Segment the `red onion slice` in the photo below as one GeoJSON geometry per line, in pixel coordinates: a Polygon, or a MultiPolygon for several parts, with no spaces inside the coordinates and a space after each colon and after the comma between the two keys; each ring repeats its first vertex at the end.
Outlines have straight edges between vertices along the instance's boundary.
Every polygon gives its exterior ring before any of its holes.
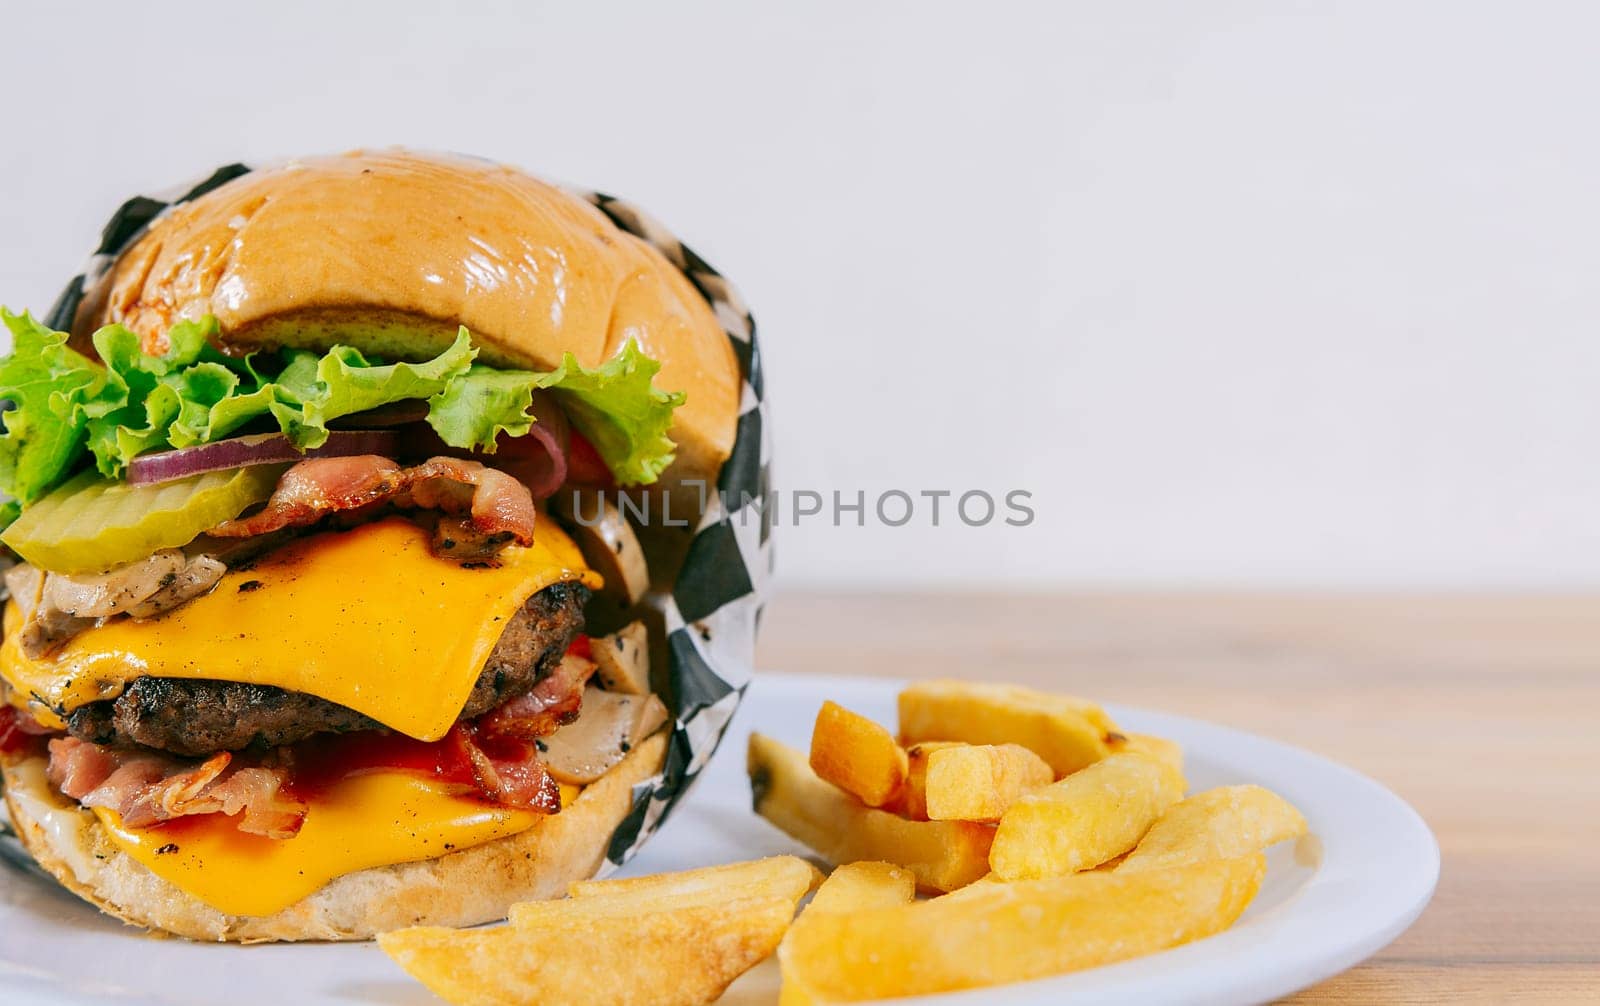
{"type": "Polygon", "coordinates": [[[392,403],[330,420],[328,424],[331,429],[365,429],[388,428],[425,420],[430,410],[428,401],[420,399],[412,399],[392,403]]]}
{"type": "Polygon", "coordinates": [[[508,473],[526,485],[534,499],[541,500],[554,495],[566,481],[569,473],[568,457],[571,434],[567,418],[557,402],[545,391],[534,391],[530,411],[536,420],[526,435],[515,437],[502,434],[496,439],[496,452],[490,453],[458,448],[445,444],[431,427],[420,423],[405,427],[400,456],[422,458],[439,455],[474,460],[508,473]]]}
{"type": "Polygon", "coordinates": [[[281,433],[258,434],[232,438],[197,446],[138,456],[129,463],[126,481],[132,484],[157,483],[211,471],[302,460],[306,458],[376,454],[391,457],[397,456],[401,438],[395,430],[353,430],[349,431],[330,431],[327,441],[320,447],[304,451],[298,449],[281,433]]]}
{"type": "MultiPolygon", "coordinates": [[[[537,442],[543,449],[542,458],[532,451],[523,452],[524,465],[522,473],[514,472],[527,484],[534,499],[545,499],[555,494],[566,480],[568,473],[568,460],[570,440],[570,427],[564,411],[547,391],[535,391],[531,410],[536,420],[523,440],[537,442]]],[[[496,445],[501,451],[514,450],[512,438],[500,438],[496,445]]]]}

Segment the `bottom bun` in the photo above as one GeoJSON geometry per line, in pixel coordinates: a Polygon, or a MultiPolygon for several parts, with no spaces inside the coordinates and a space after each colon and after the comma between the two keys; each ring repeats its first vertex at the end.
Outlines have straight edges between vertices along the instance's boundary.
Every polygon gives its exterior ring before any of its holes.
{"type": "Polygon", "coordinates": [[[6,803],[19,836],[34,858],[70,890],[125,922],[197,940],[247,942],[368,939],[378,933],[412,925],[469,926],[504,918],[513,902],[562,896],[571,882],[593,876],[600,866],[613,832],[632,806],[632,786],[661,771],[667,740],[666,732],[657,732],[559,813],[545,818],[528,830],[435,859],[366,869],[338,877],[313,894],[271,916],[255,917],[224,914],[151,872],[116,846],[94,815],[61,796],[46,780],[44,758],[28,758],[3,766],[6,803]]]}

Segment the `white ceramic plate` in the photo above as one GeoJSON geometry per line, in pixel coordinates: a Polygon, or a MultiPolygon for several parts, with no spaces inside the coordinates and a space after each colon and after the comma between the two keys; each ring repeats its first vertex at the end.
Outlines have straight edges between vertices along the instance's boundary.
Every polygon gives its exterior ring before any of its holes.
{"type": "MultiPolygon", "coordinates": [[[[1246,1003],[1274,999],[1346,969],[1395,939],[1423,909],[1435,888],[1439,864],[1437,844],[1417,813],[1380,785],[1344,767],[1292,747],[1209,724],[1136,709],[1111,709],[1121,725],[1182,742],[1193,789],[1245,782],[1264,784],[1294,802],[1307,817],[1315,839],[1270,850],[1268,877],[1259,896],[1233,930],[1165,953],[1059,978],[917,1000],[927,1004],[1246,1003]]],[[[228,946],[149,938],[104,916],[52,884],[0,866],[0,1002],[33,1003],[268,1006],[375,1003],[396,1005],[438,1003],[371,944],[228,946]]],[[[628,869],[629,874],[655,872],[801,850],[751,813],[743,765],[744,738],[755,729],[804,747],[819,703],[826,697],[892,724],[897,682],[770,674],[758,675],[719,755],[674,817],[628,869]]],[[[723,1002],[768,1005],[776,1001],[776,969],[770,962],[738,981],[723,1002]]]]}

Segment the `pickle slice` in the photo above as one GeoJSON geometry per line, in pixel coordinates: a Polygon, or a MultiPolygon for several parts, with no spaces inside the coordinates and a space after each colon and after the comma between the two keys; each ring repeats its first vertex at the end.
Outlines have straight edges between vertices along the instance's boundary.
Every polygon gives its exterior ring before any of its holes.
{"type": "Polygon", "coordinates": [[[238,516],[250,505],[267,500],[287,465],[262,465],[211,472],[154,484],[133,485],[120,481],[107,481],[92,470],[74,478],[24,510],[0,539],[31,564],[46,570],[68,574],[99,573],[142,558],[159,549],[181,547],[215,525],[238,516]]]}

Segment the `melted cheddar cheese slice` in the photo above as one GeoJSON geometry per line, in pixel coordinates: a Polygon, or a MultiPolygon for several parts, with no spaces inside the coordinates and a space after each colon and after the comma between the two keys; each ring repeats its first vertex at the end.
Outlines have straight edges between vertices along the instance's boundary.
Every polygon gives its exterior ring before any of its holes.
{"type": "MultiPolygon", "coordinates": [[[[182,818],[152,828],[126,829],[115,812],[97,807],[94,812],[115,844],[152,872],[226,915],[269,916],[312,894],[337,877],[364,869],[436,858],[526,830],[543,816],[534,812],[494,806],[462,794],[459,788],[401,770],[350,776],[316,796],[296,837],[273,839],[239,832],[231,819],[219,814],[182,818]]],[[[563,786],[564,803],[577,793],[563,786]]]]}
{"type": "Polygon", "coordinates": [[[145,621],[120,619],[77,635],[49,659],[28,659],[16,645],[16,606],[7,605],[5,639],[0,645],[0,674],[19,692],[61,714],[92,701],[114,698],[136,677],[202,678],[269,685],[317,696],[358,711],[401,733],[426,741],[443,737],[457,717],[507,621],[533,593],[558,582],[578,581],[597,588],[601,578],[587,569],[576,546],[550,518],[540,514],[532,547],[507,547],[497,568],[469,569],[432,555],[427,530],[398,517],[290,542],[248,568],[228,571],[213,591],[159,618],[145,621]]]}

